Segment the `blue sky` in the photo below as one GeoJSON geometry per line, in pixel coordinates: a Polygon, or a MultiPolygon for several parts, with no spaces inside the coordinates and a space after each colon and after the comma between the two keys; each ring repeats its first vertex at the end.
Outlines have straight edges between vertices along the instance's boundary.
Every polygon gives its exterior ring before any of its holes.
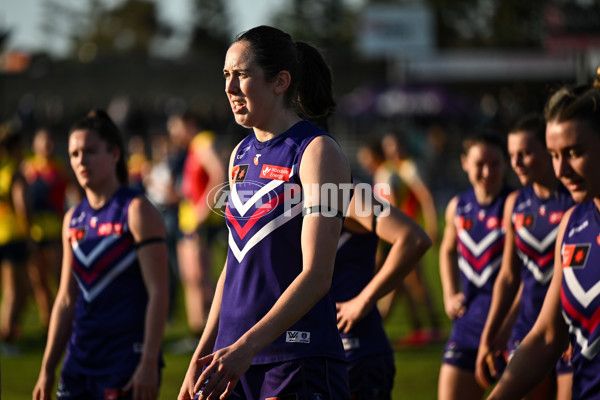
{"type": "MultiPolygon", "coordinates": [[[[67,53],[68,47],[68,42],[65,38],[61,38],[56,36],[46,37],[41,28],[44,16],[43,0],[1,0],[0,5],[0,29],[11,29],[11,37],[8,45],[9,49],[32,51],[47,49],[53,54],[59,57],[67,53]]],[[[236,33],[267,22],[271,13],[281,7],[285,0],[228,0],[236,28],[236,33]]],[[[185,27],[189,21],[191,0],[153,0],[159,7],[160,18],[179,27],[185,27]]],[[[60,0],[61,4],[68,4],[79,8],[83,2],[76,0],[60,0]]],[[[172,43],[168,46],[175,55],[182,47],[182,43],[172,43]]],[[[104,0],[108,4],[119,4],[124,0],[104,0]]],[[[60,28],[68,30],[70,26],[60,28]]]]}

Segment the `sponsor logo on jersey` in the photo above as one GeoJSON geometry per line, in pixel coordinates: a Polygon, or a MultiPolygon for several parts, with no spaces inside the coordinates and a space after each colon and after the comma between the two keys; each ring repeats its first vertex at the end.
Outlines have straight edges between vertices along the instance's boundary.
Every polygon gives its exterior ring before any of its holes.
{"type": "Polygon", "coordinates": [[[71,242],[80,242],[84,240],[86,236],[87,231],[87,227],[81,227],[77,228],[71,228],[69,232],[70,236],[71,242]]]}
{"type": "Polygon", "coordinates": [[[288,181],[291,173],[291,168],[284,167],[271,165],[267,164],[263,164],[259,178],[263,178],[284,181],[288,181]]]}
{"type": "Polygon", "coordinates": [[[97,232],[98,236],[106,236],[110,235],[114,233],[117,234],[121,234],[122,232],[122,223],[101,223],[98,227],[97,232]]]}
{"type": "Polygon", "coordinates": [[[81,223],[84,219],[86,215],[86,213],[85,212],[81,212],[77,217],[72,219],[71,221],[71,225],[75,225],[81,223]]]}
{"type": "Polygon", "coordinates": [[[469,230],[473,227],[473,222],[471,218],[459,216],[457,219],[457,230],[469,230]]]}
{"type": "Polygon", "coordinates": [[[562,251],[562,263],[563,267],[582,268],[584,267],[589,253],[590,247],[590,243],[586,243],[582,244],[564,244],[562,251]]]}
{"type": "Polygon", "coordinates": [[[232,179],[234,183],[243,182],[246,178],[249,165],[247,164],[243,164],[241,165],[236,165],[232,170],[232,179]]]}
{"type": "Polygon", "coordinates": [[[310,343],[310,332],[296,331],[286,331],[286,342],[289,343],[310,343]]]}
{"type": "Polygon", "coordinates": [[[530,213],[526,214],[522,213],[517,213],[519,214],[515,214],[514,222],[515,230],[518,230],[523,227],[529,228],[533,226],[535,221],[535,215],[530,213]]]}
{"type": "Polygon", "coordinates": [[[256,154],[253,160],[254,165],[258,165],[259,161],[259,159],[261,156],[261,154],[256,154]]]}
{"type": "Polygon", "coordinates": [[[238,149],[238,154],[236,155],[236,159],[238,159],[238,160],[243,158],[248,150],[249,150],[251,146],[247,146],[243,148],[239,150],[238,149]]]}
{"type": "Polygon", "coordinates": [[[342,342],[344,350],[347,351],[360,348],[360,341],[358,337],[345,337],[347,338],[342,338],[342,342]]]}
{"type": "Polygon", "coordinates": [[[549,223],[554,225],[560,223],[564,214],[564,211],[554,211],[549,214],[549,223]]]}

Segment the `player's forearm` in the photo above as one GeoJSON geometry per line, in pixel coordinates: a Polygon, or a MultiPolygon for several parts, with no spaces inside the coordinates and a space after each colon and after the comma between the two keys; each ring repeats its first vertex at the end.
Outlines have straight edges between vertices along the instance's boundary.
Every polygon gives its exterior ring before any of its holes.
{"type": "Polygon", "coordinates": [[[75,305],[64,299],[60,296],[58,296],[52,311],[49,325],[47,342],[42,362],[41,370],[46,373],[53,374],[61,359],[69,337],[71,332],[75,309],[75,305]]]}
{"type": "Polygon", "coordinates": [[[149,301],[147,307],[145,319],[145,326],[143,350],[141,362],[155,362],[159,356],[167,318],[168,312],[168,304],[166,299],[168,299],[168,290],[165,285],[159,285],[160,287],[153,290],[149,295],[149,301]]]}

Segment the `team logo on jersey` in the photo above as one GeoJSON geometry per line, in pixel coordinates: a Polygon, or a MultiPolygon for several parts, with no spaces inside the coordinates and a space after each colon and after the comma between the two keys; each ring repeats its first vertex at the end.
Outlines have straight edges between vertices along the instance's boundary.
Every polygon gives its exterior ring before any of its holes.
{"type": "Polygon", "coordinates": [[[265,178],[275,180],[285,181],[289,181],[290,176],[291,172],[291,168],[284,167],[271,165],[267,164],[263,164],[259,178],[265,178]]]}
{"type": "Polygon", "coordinates": [[[286,342],[289,343],[306,343],[306,344],[310,343],[310,332],[298,331],[286,331],[286,342]]]}
{"type": "Polygon", "coordinates": [[[543,205],[539,207],[538,211],[541,216],[545,216],[547,209],[546,211],[546,207],[547,206],[543,205]]]}
{"type": "Polygon", "coordinates": [[[256,154],[253,160],[254,164],[254,165],[258,165],[259,161],[259,159],[261,156],[261,154],[256,154]]]}
{"type": "Polygon", "coordinates": [[[71,228],[69,232],[70,236],[71,242],[80,242],[84,240],[86,236],[87,232],[87,227],[83,227],[75,228],[71,228]]]}
{"type": "Polygon", "coordinates": [[[584,244],[564,244],[562,251],[562,267],[582,268],[585,266],[589,252],[590,248],[589,242],[584,244]]]}
{"type": "Polygon", "coordinates": [[[473,227],[473,222],[471,218],[464,217],[460,215],[457,219],[457,230],[469,230],[473,227]]]}
{"type": "Polygon", "coordinates": [[[241,165],[236,165],[232,170],[232,181],[235,183],[243,182],[246,178],[249,165],[247,164],[243,164],[241,165]]]}
{"type": "Polygon", "coordinates": [[[534,225],[535,221],[535,214],[529,214],[517,213],[519,214],[515,214],[514,222],[515,230],[518,230],[523,227],[530,228],[534,225]]]}
{"type": "Polygon", "coordinates": [[[564,211],[554,211],[549,214],[549,223],[554,225],[560,223],[564,214],[564,211]]]}
{"type": "Polygon", "coordinates": [[[478,212],[478,217],[479,221],[483,221],[485,218],[486,214],[485,209],[484,211],[483,209],[478,212]]]}

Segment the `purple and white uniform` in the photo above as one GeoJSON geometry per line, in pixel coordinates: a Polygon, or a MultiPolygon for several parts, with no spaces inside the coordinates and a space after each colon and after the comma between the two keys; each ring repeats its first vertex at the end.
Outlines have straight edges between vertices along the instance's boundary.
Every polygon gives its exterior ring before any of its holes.
{"type": "Polygon", "coordinates": [[[148,298],[134,244],[134,240],[128,226],[128,208],[132,199],[140,195],[139,191],[122,186],[104,206],[99,209],[92,208],[86,198],[75,208],[70,223],[69,232],[73,258],[72,269],[78,285],[78,294],[72,331],[68,344],[63,370],[79,374],[94,375],[122,374],[129,378],[139,363],[144,337],[145,316],[148,298]]]}
{"type": "Polygon", "coordinates": [[[574,203],[570,194],[562,185],[548,199],[541,199],[536,195],[531,184],[518,192],[511,218],[515,233],[515,250],[522,263],[522,271],[521,276],[523,287],[519,314],[515,324],[509,344],[509,351],[513,351],[532,328],[540,312],[549,285],[553,274],[554,262],[555,243],[559,225],[565,211],[571,207],[574,203]]]}
{"type": "Polygon", "coordinates": [[[574,369],[573,382],[573,399],[597,399],[600,392],[600,354],[600,273],[598,267],[600,260],[600,215],[593,200],[575,206],[567,225],[561,245],[561,256],[563,276],[560,296],[563,316],[569,328],[571,342],[573,346],[572,363],[574,369]]]}
{"type": "MultiPolygon", "coordinates": [[[[349,333],[340,333],[346,354],[352,398],[363,399],[389,399],[392,391],[395,374],[393,351],[383,326],[382,319],[377,307],[373,307],[369,313],[355,325],[349,333]]],[[[339,240],[331,291],[334,302],[341,302],[347,301],[357,296],[372,279],[375,273],[375,257],[379,240],[378,236],[370,232],[358,233],[344,228],[339,240]]]]}
{"type": "Polygon", "coordinates": [[[480,342],[480,338],[489,310],[494,283],[501,265],[505,234],[505,230],[503,226],[503,213],[505,201],[509,191],[506,187],[489,205],[479,205],[472,189],[459,195],[456,210],[454,223],[457,235],[458,265],[460,272],[462,291],[465,297],[466,312],[463,316],[454,320],[453,327],[449,340],[444,351],[444,362],[457,366],[461,368],[474,371],[475,359],[480,342]]]}
{"type": "MultiPolygon", "coordinates": [[[[231,345],[262,318],[273,306],[280,296],[302,270],[301,230],[303,202],[298,170],[304,150],[313,139],[327,133],[308,122],[300,121],[284,133],[264,142],[259,142],[253,133],[243,140],[234,154],[231,191],[227,203],[226,220],[229,231],[229,244],[226,275],[215,350],[231,345]]],[[[336,312],[334,303],[328,293],[296,323],[254,357],[252,364],[256,365],[281,362],[310,357],[322,357],[344,360],[344,354],[336,323],[336,312]]]]}
{"type": "MultiPolygon", "coordinates": [[[[372,279],[375,273],[375,258],[379,237],[372,233],[356,233],[344,228],[339,240],[331,291],[334,302],[344,302],[356,297],[372,279]]],[[[351,362],[369,355],[391,353],[393,352],[382,324],[382,320],[377,307],[373,307],[369,313],[355,325],[351,332],[347,334],[341,333],[347,360],[351,362]]]]}

